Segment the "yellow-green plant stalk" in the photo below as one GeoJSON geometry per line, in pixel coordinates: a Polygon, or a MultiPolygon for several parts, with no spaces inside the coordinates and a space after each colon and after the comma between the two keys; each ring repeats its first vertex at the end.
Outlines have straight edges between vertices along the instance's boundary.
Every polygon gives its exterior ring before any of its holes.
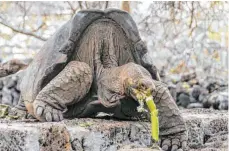
{"type": "Polygon", "coordinates": [[[157,111],[156,106],[155,104],[152,96],[147,96],[145,100],[148,107],[150,111],[151,121],[151,135],[153,139],[157,142],[159,139],[159,128],[158,113],[158,109],[157,111]]]}
{"type": "Polygon", "coordinates": [[[157,142],[159,139],[159,126],[158,113],[158,109],[157,111],[156,106],[153,99],[151,92],[149,90],[143,91],[139,90],[135,90],[135,93],[139,103],[140,104],[138,108],[137,107],[138,112],[143,112],[145,111],[144,107],[144,103],[145,101],[150,112],[151,120],[151,135],[153,140],[157,142]]]}

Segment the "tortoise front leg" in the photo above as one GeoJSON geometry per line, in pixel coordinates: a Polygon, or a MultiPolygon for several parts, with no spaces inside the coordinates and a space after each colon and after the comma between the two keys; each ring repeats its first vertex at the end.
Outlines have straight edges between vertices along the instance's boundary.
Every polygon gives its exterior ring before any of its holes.
{"type": "Polygon", "coordinates": [[[73,104],[82,100],[89,91],[91,86],[92,80],[92,74],[91,69],[87,64],[82,62],[73,61],[69,63],[68,63],[65,68],[40,91],[35,100],[32,104],[29,104],[29,103],[25,101],[25,105],[30,113],[39,120],[42,121],[59,121],[63,119],[63,112],[68,110],[67,109],[67,105],[69,105],[73,104]]]}
{"type": "Polygon", "coordinates": [[[154,81],[156,88],[154,92],[153,90],[153,94],[154,100],[159,111],[159,118],[160,130],[161,146],[163,150],[168,151],[174,151],[180,148],[182,149],[186,149],[187,147],[187,134],[186,127],[185,123],[177,106],[165,84],[159,81],[154,81]]]}

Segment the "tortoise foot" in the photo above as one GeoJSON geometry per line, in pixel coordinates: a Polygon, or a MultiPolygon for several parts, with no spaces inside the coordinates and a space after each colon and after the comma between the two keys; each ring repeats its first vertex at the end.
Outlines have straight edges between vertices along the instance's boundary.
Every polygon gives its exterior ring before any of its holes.
{"type": "Polygon", "coordinates": [[[188,147],[187,142],[188,137],[187,135],[187,131],[183,131],[185,132],[182,132],[174,134],[163,136],[162,135],[161,142],[161,146],[163,151],[186,151],[188,147]]]}
{"type": "Polygon", "coordinates": [[[63,119],[63,115],[62,111],[54,108],[52,106],[45,102],[39,100],[35,100],[33,104],[34,112],[34,116],[39,120],[45,122],[45,121],[49,122],[56,121],[56,122],[58,121],[62,121],[63,119]]]}

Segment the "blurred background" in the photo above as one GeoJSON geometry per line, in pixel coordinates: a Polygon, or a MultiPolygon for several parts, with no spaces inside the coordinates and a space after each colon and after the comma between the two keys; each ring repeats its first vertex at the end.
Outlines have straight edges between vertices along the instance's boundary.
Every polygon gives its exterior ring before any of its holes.
{"type": "MultiPolygon", "coordinates": [[[[85,1],[63,2],[0,2],[0,62],[3,63],[13,59],[18,59],[29,63],[40,49],[47,39],[54,34],[56,30],[72,17],[76,13],[80,10],[94,8],[103,10],[107,8],[118,8],[129,12],[135,21],[139,29],[140,35],[147,45],[149,52],[145,57],[146,60],[155,64],[159,70],[163,82],[167,83],[172,94],[178,105],[186,108],[203,107],[219,109],[227,109],[228,95],[228,41],[228,22],[228,17],[229,7],[228,2],[158,2],[147,1],[143,2],[113,1],[91,2],[85,1]]],[[[7,100],[1,92],[0,97],[3,100],[7,100]]],[[[2,88],[0,83],[0,91],[6,84],[2,83],[2,88]]],[[[14,85],[17,85],[15,79],[14,85]]]]}

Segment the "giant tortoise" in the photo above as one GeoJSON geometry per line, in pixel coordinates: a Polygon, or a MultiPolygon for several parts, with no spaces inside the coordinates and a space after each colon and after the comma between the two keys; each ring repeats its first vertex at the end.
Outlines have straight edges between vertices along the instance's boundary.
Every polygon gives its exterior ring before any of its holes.
{"type": "Polygon", "coordinates": [[[22,109],[23,105],[29,113],[40,121],[60,121],[64,118],[85,117],[93,117],[99,112],[112,113],[114,117],[122,119],[127,119],[139,115],[136,109],[139,104],[133,91],[139,87],[151,90],[152,95],[159,110],[160,136],[162,149],[167,150],[185,149],[187,145],[187,136],[185,123],[180,113],[165,84],[162,83],[155,66],[145,61],[143,56],[147,53],[147,47],[141,39],[136,25],[132,18],[127,12],[114,9],[108,9],[104,11],[98,10],[84,10],[77,13],[54,34],[44,45],[35,57],[31,64],[25,69],[20,87],[21,93],[20,102],[17,107],[22,109]]]}

